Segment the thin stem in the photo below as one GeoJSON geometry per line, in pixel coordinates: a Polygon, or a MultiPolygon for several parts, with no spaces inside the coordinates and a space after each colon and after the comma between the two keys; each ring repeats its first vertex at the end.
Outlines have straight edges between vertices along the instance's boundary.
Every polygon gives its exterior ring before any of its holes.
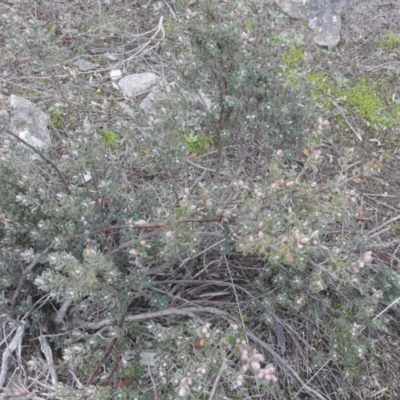
{"type": "Polygon", "coordinates": [[[51,165],[57,173],[59,177],[62,182],[67,193],[68,194],[70,195],[71,193],[67,183],[61,173],[57,166],[49,159],[42,154],[39,150],[11,131],[7,129],[6,132],[28,147],[47,163],[51,165]]]}
{"type": "Polygon", "coordinates": [[[36,257],[35,258],[25,269],[22,273],[22,274],[19,280],[18,284],[11,301],[11,308],[14,309],[16,305],[17,300],[22,289],[24,283],[29,272],[40,262],[41,258],[49,252],[53,245],[49,245],[43,252],[36,257]]]}

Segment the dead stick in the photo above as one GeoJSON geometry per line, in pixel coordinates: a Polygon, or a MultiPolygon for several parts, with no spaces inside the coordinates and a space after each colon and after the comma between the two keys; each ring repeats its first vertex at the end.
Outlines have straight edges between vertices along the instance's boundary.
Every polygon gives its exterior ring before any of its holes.
{"type": "MultiPolygon", "coordinates": [[[[108,345],[100,362],[96,365],[94,369],[90,375],[86,384],[85,387],[87,387],[92,384],[97,375],[98,372],[102,365],[113,349],[115,344],[117,340],[117,338],[113,338],[108,345]]],[[[121,329],[122,328],[124,321],[124,317],[122,317],[118,325],[121,329]]]]}
{"type": "Polygon", "coordinates": [[[67,193],[67,194],[71,194],[70,190],[67,183],[61,173],[57,166],[49,159],[42,154],[37,148],[30,144],[20,137],[9,130],[6,130],[6,132],[28,147],[37,154],[47,163],[51,165],[57,173],[59,177],[62,182],[67,193]]]}

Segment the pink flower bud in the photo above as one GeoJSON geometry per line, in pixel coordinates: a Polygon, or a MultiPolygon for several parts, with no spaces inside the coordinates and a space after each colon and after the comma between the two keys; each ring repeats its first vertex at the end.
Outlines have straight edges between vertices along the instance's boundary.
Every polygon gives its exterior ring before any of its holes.
{"type": "Polygon", "coordinates": [[[362,261],[365,263],[370,263],[372,260],[372,251],[368,251],[364,253],[362,261]]]}
{"type": "Polygon", "coordinates": [[[260,370],[261,368],[260,363],[257,361],[252,361],[251,363],[251,367],[255,372],[260,370]]]}

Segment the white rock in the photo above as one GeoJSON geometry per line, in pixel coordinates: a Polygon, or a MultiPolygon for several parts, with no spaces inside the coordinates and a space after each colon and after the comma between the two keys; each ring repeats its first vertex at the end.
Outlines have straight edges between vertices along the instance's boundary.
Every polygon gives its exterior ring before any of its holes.
{"type": "Polygon", "coordinates": [[[90,171],[86,171],[83,175],[83,179],[86,184],[88,182],[92,179],[92,175],[90,171]]]}
{"type": "Polygon", "coordinates": [[[113,69],[110,73],[110,77],[112,81],[120,79],[122,75],[122,71],[118,69],[114,70],[113,69]]]}
{"type": "Polygon", "coordinates": [[[27,130],[19,133],[19,137],[25,141],[39,150],[44,149],[48,146],[46,143],[34,136],[27,130]]]}
{"type": "Polygon", "coordinates": [[[320,46],[335,47],[340,40],[341,22],[341,16],[349,4],[351,0],[275,0],[277,4],[282,10],[293,18],[300,18],[309,21],[309,26],[315,33],[314,38],[314,42],[320,46]]]}
{"type": "Polygon", "coordinates": [[[120,80],[118,84],[122,91],[125,97],[135,97],[141,94],[147,93],[149,91],[160,82],[161,78],[153,73],[142,73],[140,74],[128,75],[120,80]]]}
{"type": "Polygon", "coordinates": [[[116,61],[118,58],[114,55],[109,52],[105,52],[107,53],[104,53],[104,56],[108,58],[108,59],[112,61],[116,61]]]}
{"type": "MultiPolygon", "coordinates": [[[[23,98],[11,94],[10,102],[12,110],[10,125],[10,130],[28,143],[40,150],[45,150],[52,144],[48,126],[49,124],[49,117],[33,103],[23,98]]],[[[37,155],[32,155],[32,159],[37,159],[37,155]]]]}

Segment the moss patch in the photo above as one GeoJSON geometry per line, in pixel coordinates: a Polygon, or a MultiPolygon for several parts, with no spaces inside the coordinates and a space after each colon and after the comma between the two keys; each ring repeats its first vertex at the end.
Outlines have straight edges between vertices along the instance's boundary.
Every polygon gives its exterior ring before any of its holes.
{"type": "Polygon", "coordinates": [[[395,49],[399,47],[400,43],[400,38],[398,34],[392,31],[388,30],[386,30],[378,40],[378,47],[382,49],[383,50],[390,51],[395,49]]]}
{"type": "Polygon", "coordinates": [[[350,89],[341,87],[331,78],[320,72],[312,72],[307,75],[307,80],[313,87],[311,91],[314,100],[323,105],[325,109],[330,110],[333,106],[328,97],[341,100],[352,114],[356,112],[359,116],[365,120],[368,125],[373,124],[380,124],[389,127],[399,123],[400,121],[400,106],[392,106],[381,97],[375,85],[367,78],[363,78],[357,82],[350,89]]]}
{"type": "Polygon", "coordinates": [[[210,148],[212,141],[210,137],[205,135],[201,133],[195,134],[192,132],[187,133],[183,134],[184,144],[187,148],[189,153],[191,153],[199,155],[203,154],[210,148]]]}
{"type": "Polygon", "coordinates": [[[171,22],[164,24],[164,30],[166,37],[172,37],[173,33],[175,32],[177,28],[175,24],[171,22]]]}
{"type": "Polygon", "coordinates": [[[30,100],[31,101],[40,100],[42,95],[43,94],[39,91],[32,89],[24,89],[16,91],[16,95],[30,100]]]}
{"type": "Polygon", "coordinates": [[[246,28],[251,31],[255,29],[255,24],[253,19],[248,19],[246,22],[246,28]]]}
{"type": "Polygon", "coordinates": [[[385,103],[379,98],[378,94],[373,86],[367,78],[363,78],[357,83],[353,89],[344,92],[346,99],[346,103],[350,106],[355,108],[360,116],[370,123],[378,123],[386,125],[392,125],[390,118],[385,111],[385,103]]]}
{"type": "Polygon", "coordinates": [[[51,107],[49,110],[49,114],[51,126],[55,129],[59,131],[61,131],[67,129],[75,129],[76,127],[76,118],[72,116],[66,116],[64,112],[60,109],[55,107],[51,107]]]}
{"type": "Polygon", "coordinates": [[[109,147],[114,148],[117,146],[117,141],[119,140],[120,136],[117,132],[110,130],[105,130],[102,138],[105,145],[109,147]]]}
{"type": "Polygon", "coordinates": [[[312,85],[311,94],[314,100],[322,105],[326,110],[332,109],[332,105],[331,101],[326,97],[329,96],[337,97],[338,93],[337,89],[333,80],[325,75],[324,73],[318,72],[310,72],[307,77],[307,81],[312,85]]]}
{"type": "Polygon", "coordinates": [[[292,44],[287,51],[283,53],[282,58],[283,65],[282,66],[282,70],[288,84],[298,87],[300,84],[298,77],[298,70],[304,58],[304,49],[300,46],[296,44],[292,44]]]}
{"type": "Polygon", "coordinates": [[[57,108],[51,108],[50,111],[50,121],[53,127],[58,130],[62,130],[65,126],[64,122],[64,118],[63,114],[61,110],[57,108]]]}
{"type": "Polygon", "coordinates": [[[287,67],[292,68],[300,65],[304,58],[304,49],[300,47],[295,45],[291,45],[287,51],[282,55],[282,60],[287,67]]]}

